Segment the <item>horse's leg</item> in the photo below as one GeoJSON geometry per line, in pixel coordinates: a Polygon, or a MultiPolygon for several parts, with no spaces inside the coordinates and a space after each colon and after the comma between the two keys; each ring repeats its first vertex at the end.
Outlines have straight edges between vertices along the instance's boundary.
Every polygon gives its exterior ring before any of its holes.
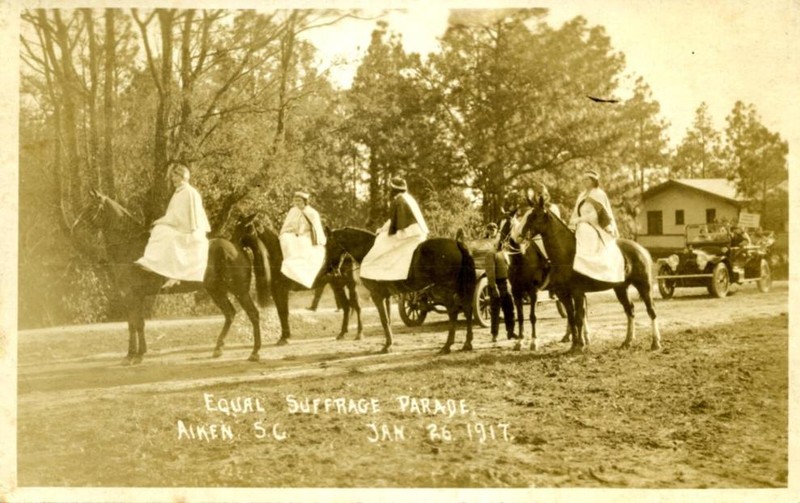
{"type": "Polygon", "coordinates": [[[387,302],[377,293],[371,293],[372,299],[378,311],[381,323],[384,330],[385,338],[385,342],[383,348],[381,349],[381,353],[389,353],[393,342],[392,337],[391,323],[387,311],[387,302]]]}
{"type": "MultiPolygon", "coordinates": [[[[458,295],[454,293],[451,305],[447,306],[447,311],[449,320],[448,335],[445,345],[440,349],[439,354],[447,354],[451,352],[451,347],[454,342],[457,322],[458,310],[458,303],[458,295]]],[[[468,346],[466,343],[464,349],[471,349],[471,342],[468,346]]]]}
{"type": "Polygon", "coordinates": [[[634,306],[628,295],[627,289],[627,285],[622,285],[614,288],[614,291],[619,301],[623,306],[627,319],[627,326],[626,337],[620,349],[625,349],[630,348],[635,336],[634,306]]]}
{"type": "Polygon", "coordinates": [[[141,363],[144,355],[147,351],[147,347],[146,343],[145,334],[144,305],[144,297],[138,294],[134,303],[135,309],[135,325],[138,336],[138,350],[135,355],[132,362],[135,364],[141,363]]]}
{"type": "MultiPolygon", "coordinates": [[[[468,298],[461,298],[459,299],[467,322],[466,337],[465,343],[462,349],[465,350],[472,350],[473,330],[472,323],[473,325],[473,305],[471,296],[468,298]]],[[[456,311],[456,324],[457,322],[458,308],[456,311]]]]}
{"type": "Polygon", "coordinates": [[[575,314],[574,305],[571,296],[564,294],[557,294],[557,298],[562,304],[567,314],[567,319],[565,335],[560,342],[567,343],[574,339],[575,335],[575,314]]]}
{"type": "Polygon", "coordinates": [[[654,303],[652,297],[652,287],[648,282],[635,285],[641,297],[645,304],[648,315],[650,317],[652,325],[652,335],[651,350],[657,350],[661,348],[661,340],[659,326],[654,307],[654,303]]]}
{"type": "Polygon", "coordinates": [[[355,312],[357,320],[357,329],[356,340],[361,340],[363,332],[363,325],[361,315],[361,310],[360,301],[354,278],[351,277],[348,281],[347,285],[349,296],[349,304],[352,310],[355,312]]]}
{"type": "Polygon", "coordinates": [[[281,327],[281,335],[276,344],[280,346],[288,344],[290,336],[289,321],[289,309],[288,302],[289,292],[285,289],[278,288],[273,291],[273,296],[281,327]]]}
{"type": "Polygon", "coordinates": [[[336,338],[336,340],[343,340],[348,330],[350,311],[350,304],[346,296],[344,287],[338,278],[331,281],[330,283],[337,305],[340,305],[343,313],[342,318],[342,324],[340,330],[340,332],[336,338]]]}
{"type": "Polygon", "coordinates": [[[571,352],[584,352],[586,344],[583,331],[583,322],[585,318],[585,293],[581,291],[573,291],[572,295],[574,307],[574,324],[573,343],[571,348],[571,352]]]}
{"type": "Polygon", "coordinates": [[[385,304],[386,313],[387,319],[388,324],[391,325],[391,319],[392,315],[391,308],[391,296],[387,295],[384,300],[385,304]]]}
{"type": "Polygon", "coordinates": [[[533,288],[529,294],[530,298],[531,298],[530,309],[531,339],[530,349],[533,351],[538,351],[539,347],[536,331],[536,313],[535,315],[537,300],[537,289],[533,288]]]}
{"type": "Polygon", "coordinates": [[[524,335],[524,315],[523,294],[521,286],[515,290],[512,288],[516,313],[519,319],[518,321],[519,331],[518,338],[513,349],[517,351],[521,350],[525,338],[524,335]],[[520,291],[520,294],[515,292],[520,291]]]}
{"type": "Polygon", "coordinates": [[[122,364],[130,364],[137,353],[137,347],[138,329],[136,317],[136,308],[134,303],[136,299],[129,294],[125,300],[127,305],[128,317],[129,341],[128,351],[122,364]]]}
{"type": "Polygon", "coordinates": [[[588,346],[590,338],[590,333],[588,319],[588,297],[584,296],[584,308],[585,314],[583,322],[583,333],[588,346]]]}
{"type": "Polygon", "coordinates": [[[256,362],[260,360],[259,351],[261,347],[260,318],[259,312],[247,290],[242,292],[237,292],[235,295],[238,301],[250,320],[253,327],[254,344],[253,349],[247,361],[256,362]]]}
{"type": "Polygon", "coordinates": [[[225,318],[223,326],[218,336],[216,344],[211,357],[217,358],[221,356],[225,338],[232,324],[236,311],[229,299],[225,291],[215,288],[207,288],[207,291],[215,304],[222,312],[225,318]]]}

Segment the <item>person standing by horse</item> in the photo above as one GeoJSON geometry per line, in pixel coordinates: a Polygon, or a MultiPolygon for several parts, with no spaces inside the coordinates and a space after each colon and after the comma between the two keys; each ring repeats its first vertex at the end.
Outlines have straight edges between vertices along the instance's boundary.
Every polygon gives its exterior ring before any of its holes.
{"type": "Polygon", "coordinates": [[[360,276],[365,279],[384,281],[401,281],[407,279],[413,255],[418,245],[426,240],[429,232],[421,211],[416,201],[407,191],[407,185],[404,179],[395,176],[390,182],[392,200],[390,208],[390,217],[379,230],[374,244],[362,262],[360,276]]]}
{"type": "Polygon", "coordinates": [[[508,284],[509,276],[509,260],[503,248],[503,244],[498,235],[497,224],[491,223],[487,227],[487,237],[493,240],[493,249],[486,254],[484,262],[490,300],[490,332],[492,336],[492,341],[496,342],[499,330],[499,315],[502,307],[507,337],[509,340],[518,338],[514,333],[514,307],[508,284]]]}
{"type": "Polygon", "coordinates": [[[181,281],[202,282],[207,265],[209,242],[207,237],[210,227],[202,202],[202,197],[196,189],[189,184],[190,172],[186,165],[179,163],[170,168],[168,176],[175,189],[164,216],[153,222],[149,239],[143,256],[134,263],[169,279],[161,288],[171,288],[181,281]]]}
{"type": "Polygon", "coordinates": [[[307,192],[298,191],[294,195],[293,204],[284,221],[279,237],[283,259],[280,272],[290,279],[308,288],[312,287],[324,263],[326,238],[319,213],[312,207],[308,203],[310,196],[307,192]]]}
{"type": "Polygon", "coordinates": [[[574,226],[576,239],[576,252],[573,267],[574,271],[594,279],[608,283],[622,283],[625,278],[625,269],[623,255],[617,243],[618,233],[610,202],[606,194],[600,187],[599,176],[596,171],[590,170],[584,174],[583,183],[584,189],[578,197],[569,225],[574,226]]]}

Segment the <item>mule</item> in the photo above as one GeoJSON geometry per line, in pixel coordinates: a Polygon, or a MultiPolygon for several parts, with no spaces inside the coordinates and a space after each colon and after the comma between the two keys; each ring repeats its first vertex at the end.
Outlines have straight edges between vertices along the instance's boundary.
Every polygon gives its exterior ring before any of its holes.
{"type": "Polygon", "coordinates": [[[638,243],[625,239],[617,239],[617,243],[624,257],[625,263],[625,272],[624,281],[620,283],[610,283],[595,280],[574,271],[573,266],[576,250],[576,239],[575,234],[562,219],[550,212],[548,198],[539,196],[523,225],[522,235],[526,237],[541,235],[544,247],[552,265],[549,287],[558,297],[565,307],[572,337],[571,352],[582,352],[588,344],[588,338],[584,332],[586,315],[585,302],[586,293],[613,289],[626,314],[627,320],[626,337],[621,347],[629,348],[635,338],[634,306],[628,295],[628,287],[634,285],[644,303],[652,324],[652,334],[651,349],[656,350],[661,348],[660,334],[652,297],[653,279],[652,267],[653,263],[650,254],[638,243]]]}
{"type": "MultiPolygon", "coordinates": [[[[129,337],[128,353],[122,363],[131,364],[140,364],[147,349],[145,334],[144,301],[150,295],[188,293],[204,289],[223,313],[225,320],[212,356],[217,357],[221,355],[225,337],[231,327],[236,311],[228,296],[232,294],[246,313],[253,327],[253,349],[247,360],[258,361],[261,339],[259,312],[250,294],[252,271],[251,261],[239,244],[220,238],[209,239],[208,262],[202,282],[181,281],[178,285],[167,289],[161,289],[169,279],[133,263],[143,255],[149,236],[149,230],[119,203],[97,191],[90,190],[90,202],[79,215],[72,227],[73,229],[83,220],[101,230],[110,262],[113,264],[115,281],[127,310],[129,337]]],[[[270,296],[266,282],[256,280],[258,305],[266,305],[270,296]]]]}
{"type": "MultiPolygon", "coordinates": [[[[447,310],[450,323],[447,340],[439,353],[447,354],[454,343],[458,314],[463,311],[467,321],[466,338],[462,350],[471,350],[473,337],[472,324],[472,301],[476,284],[476,273],[474,259],[464,244],[459,241],[443,238],[433,238],[423,242],[414,251],[407,280],[397,281],[382,281],[360,278],[367,289],[378,311],[385,337],[382,353],[389,353],[393,344],[393,335],[391,327],[391,296],[425,290],[433,302],[443,305],[447,310]]],[[[337,250],[348,253],[359,264],[374,244],[375,236],[372,232],[356,229],[350,229],[345,231],[331,233],[328,242],[329,250],[337,250]]]]}

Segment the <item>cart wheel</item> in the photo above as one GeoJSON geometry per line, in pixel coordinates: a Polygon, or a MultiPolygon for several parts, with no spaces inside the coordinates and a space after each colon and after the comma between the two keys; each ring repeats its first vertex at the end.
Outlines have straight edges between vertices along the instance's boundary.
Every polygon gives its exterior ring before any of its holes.
{"type": "Polygon", "coordinates": [[[424,302],[419,293],[415,292],[401,295],[399,305],[399,315],[404,324],[409,327],[416,327],[423,324],[428,312],[424,302]]]}
{"type": "Polygon", "coordinates": [[[730,284],[729,279],[729,275],[727,267],[722,261],[714,267],[710,285],[709,286],[709,290],[712,296],[719,298],[725,297],[728,293],[730,284]]]}
{"type": "Polygon", "coordinates": [[[561,317],[562,318],[566,319],[567,318],[567,314],[566,310],[564,306],[560,300],[556,299],[556,308],[558,313],[561,317]]]}
{"type": "Polygon", "coordinates": [[[760,278],[757,283],[759,291],[763,293],[769,292],[771,290],[772,282],[771,269],[769,263],[766,259],[761,259],[761,274],[760,278]]]}
{"type": "Polygon", "coordinates": [[[491,302],[488,289],[488,279],[484,276],[479,279],[475,289],[473,304],[473,319],[482,327],[487,329],[490,325],[490,302],[491,302]]]}
{"type": "MultiPolygon", "coordinates": [[[[659,279],[658,282],[658,287],[660,294],[663,299],[670,299],[673,297],[675,289],[675,280],[659,279]]],[[[659,268],[658,273],[659,276],[663,276],[672,275],[673,273],[670,267],[666,264],[662,264],[659,268]]]]}

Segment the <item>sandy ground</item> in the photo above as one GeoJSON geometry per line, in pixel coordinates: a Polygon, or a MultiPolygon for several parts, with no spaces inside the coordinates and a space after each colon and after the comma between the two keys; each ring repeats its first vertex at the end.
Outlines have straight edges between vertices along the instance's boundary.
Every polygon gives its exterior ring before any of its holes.
{"type": "MultiPolygon", "coordinates": [[[[119,365],[127,345],[127,329],[121,324],[20,332],[19,346],[18,451],[19,484],[25,486],[200,486],[519,487],[785,487],[787,478],[788,374],[788,287],[784,281],[766,295],[747,285],[726,299],[711,299],[700,289],[679,291],[674,300],[657,302],[665,349],[649,352],[650,325],[642,305],[637,302],[637,341],[633,350],[617,350],[625,332],[625,316],[611,294],[594,294],[590,299],[592,347],[584,356],[567,356],[559,341],[565,324],[551,305],[540,308],[537,330],[544,345],[540,352],[512,351],[510,341],[491,342],[487,329],[475,329],[475,351],[436,356],[447,329],[443,317],[431,315],[422,328],[406,329],[395,315],[395,351],[388,355],[377,354],[383,339],[374,309],[365,309],[365,339],[335,341],[341,318],[327,306],[315,314],[296,308],[292,315],[293,342],[276,348],[277,324],[272,307],[264,310],[265,341],[258,364],[245,361],[251,347],[250,327],[240,313],[221,359],[210,358],[221,319],[153,321],[148,323],[149,352],[141,366],[119,365]],[[293,400],[319,399],[317,413],[292,413],[293,400]],[[225,414],[220,399],[237,401],[236,414],[225,414]],[[379,411],[366,406],[374,400],[379,411]]],[[[457,335],[457,348],[464,340],[463,325],[457,335]]],[[[298,297],[292,304],[297,308],[308,304],[298,297]]]]}

